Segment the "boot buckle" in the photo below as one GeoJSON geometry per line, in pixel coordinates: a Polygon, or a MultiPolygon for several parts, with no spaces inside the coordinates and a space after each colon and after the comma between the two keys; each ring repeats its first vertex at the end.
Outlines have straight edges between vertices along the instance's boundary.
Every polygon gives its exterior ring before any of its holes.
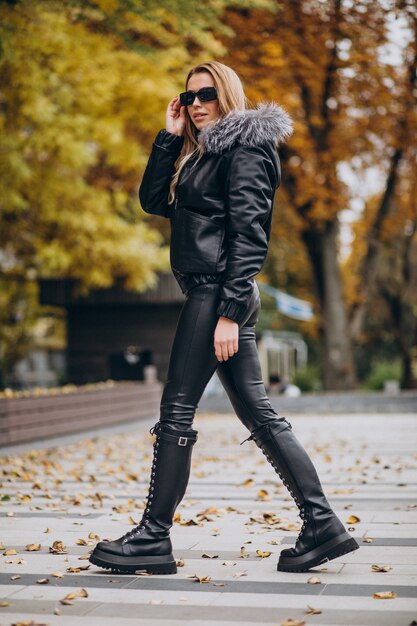
{"type": "Polygon", "coordinates": [[[181,436],[179,439],[178,444],[178,445],[182,446],[186,446],[189,438],[181,436]]]}

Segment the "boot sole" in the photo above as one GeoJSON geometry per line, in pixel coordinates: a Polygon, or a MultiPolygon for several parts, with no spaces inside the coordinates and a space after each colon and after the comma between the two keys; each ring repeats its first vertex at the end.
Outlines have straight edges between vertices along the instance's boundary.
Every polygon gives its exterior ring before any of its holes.
{"type": "Polygon", "coordinates": [[[299,557],[283,557],[278,560],[277,571],[294,572],[303,572],[316,566],[358,549],[359,545],[354,538],[346,532],[337,537],[324,543],[320,546],[299,557]]]}
{"type": "Polygon", "coordinates": [[[95,565],[119,573],[133,573],[139,570],[152,574],[177,574],[177,566],[172,554],[161,556],[133,557],[121,557],[100,551],[96,550],[89,556],[89,561],[95,565]]]}

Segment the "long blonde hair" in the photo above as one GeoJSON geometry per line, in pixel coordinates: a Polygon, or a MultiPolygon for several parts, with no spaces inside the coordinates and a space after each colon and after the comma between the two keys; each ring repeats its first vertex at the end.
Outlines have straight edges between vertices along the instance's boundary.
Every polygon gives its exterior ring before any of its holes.
{"type": "MultiPolygon", "coordinates": [[[[208,72],[212,76],[214,84],[217,90],[219,105],[219,113],[221,118],[233,110],[243,110],[248,107],[249,101],[245,95],[242,83],[239,77],[233,69],[228,66],[217,61],[209,61],[198,65],[192,68],[188,74],[185,83],[185,89],[187,90],[188,82],[192,75],[203,72],[208,72]]],[[[171,181],[168,202],[173,203],[175,196],[175,190],[181,170],[189,159],[197,156],[194,166],[204,154],[204,145],[200,144],[197,139],[198,129],[194,126],[186,108],[185,127],[183,134],[185,140],[180,155],[175,163],[176,171],[171,181]]]]}

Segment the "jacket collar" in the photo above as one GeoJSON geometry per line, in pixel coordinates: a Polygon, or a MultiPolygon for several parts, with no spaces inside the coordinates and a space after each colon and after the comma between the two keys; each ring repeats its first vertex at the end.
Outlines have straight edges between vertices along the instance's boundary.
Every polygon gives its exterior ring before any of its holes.
{"type": "Polygon", "coordinates": [[[255,109],[233,110],[210,125],[203,128],[197,135],[198,141],[204,145],[206,152],[218,154],[224,150],[232,147],[235,143],[247,146],[255,146],[272,140],[277,146],[293,133],[292,120],[288,113],[280,106],[273,102],[269,103],[259,103],[255,109]]]}

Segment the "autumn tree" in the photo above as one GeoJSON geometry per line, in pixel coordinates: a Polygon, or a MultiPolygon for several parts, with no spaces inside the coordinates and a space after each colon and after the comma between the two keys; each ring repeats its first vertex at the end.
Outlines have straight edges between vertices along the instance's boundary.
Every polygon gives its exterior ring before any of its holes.
{"type": "MultiPolygon", "coordinates": [[[[297,2],[287,1],[281,2],[279,11],[275,14],[254,10],[231,10],[227,12],[227,23],[239,34],[231,45],[225,62],[235,67],[243,78],[252,101],[277,100],[291,113],[295,121],[295,133],[289,142],[279,149],[284,171],[275,221],[280,223],[280,205],[288,204],[296,216],[293,220],[294,230],[287,236],[301,241],[304,252],[286,260],[288,265],[298,266],[306,257],[315,289],[316,302],[324,348],[324,382],[327,389],[347,389],[355,386],[356,380],[348,315],[340,272],[339,241],[340,214],[349,207],[353,194],[341,175],[341,166],[348,163],[352,169],[374,166],[379,158],[374,147],[382,128],[393,121],[387,118],[386,102],[392,99],[389,87],[396,79],[395,68],[381,60],[381,49],[387,43],[389,7],[373,0],[360,0],[356,2],[307,0],[297,2]]],[[[278,238],[271,241],[271,249],[286,246],[278,238]]]]}
{"type": "MultiPolygon", "coordinates": [[[[2,304],[9,313],[2,320],[3,325],[11,327],[1,335],[0,357],[9,369],[20,356],[30,334],[31,315],[20,317],[20,334],[15,334],[14,299],[32,301],[32,290],[24,281],[34,284],[38,277],[74,278],[82,290],[109,286],[117,279],[128,289],[143,290],[155,284],[157,271],[169,268],[168,249],[163,236],[140,210],[137,194],[141,173],[145,166],[153,137],[164,124],[167,103],[182,85],[181,79],[192,64],[225,51],[215,33],[230,34],[231,30],[219,19],[227,1],[209,0],[202,5],[198,1],[162,0],[158,3],[136,0],[73,0],[33,2],[29,0],[16,0],[0,3],[0,121],[1,137],[0,182],[0,279],[9,286],[2,293],[2,304]]],[[[267,6],[267,0],[254,0],[251,4],[267,6]]],[[[32,310],[22,304],[20,310],[32,310]]]]}
{"type": "Polygon", "coordinates": [[[356,341],[367,341],[363,336],[367,316],[381,300],[386,309],[402,361],[402,387],[411,388],[417,386],[417,375],[412,366],[413,356],[417,363],[417,211],[416,193],[417,161],[415,149],[417,141],[417,8],[414,2],[405,0],[396,7],[395,18],[402,18],[404,40],[399,61],[394,61],[396,80],[387,83],[391,98],[386,99],[384,105],[389,123],[382,126],[379,135],[380,141],[375,143],[375,152],[385,175],[385,179],[382,191],[377,197],[373,196],[365,206],[364,214],[355,228],[356,237],[352,253],[347,265],[346,279],[351,292],[351,334],[356,341]]]}

